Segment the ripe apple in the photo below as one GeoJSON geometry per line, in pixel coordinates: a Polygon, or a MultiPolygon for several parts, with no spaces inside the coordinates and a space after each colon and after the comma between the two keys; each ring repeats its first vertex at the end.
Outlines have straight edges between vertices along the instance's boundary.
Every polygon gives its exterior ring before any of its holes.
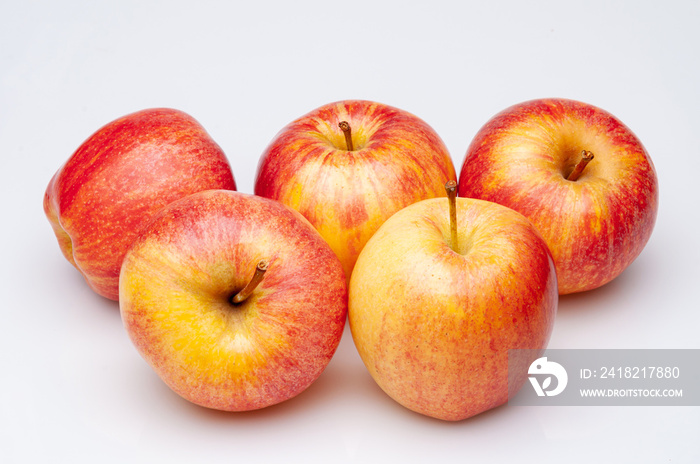
{"type": "Polygon", "coordinates": [[[588,104],[564,99],[540,99],[515,105],[494,116],[478,133],[467,150],[459,180],[459,195],[493,201],[514,209],[530,219],[543,236],[552,253],[557,270],[560,295],[597,288],[614,279],[639,255],[651,235],[658,209],[658,183],[654,167],[648,153],[631,130],[610,113],[588,104]]]}
{"type": "Polygon", "coordinates": [[[131,246],[125,257],[120,278],[120,309],[126,331],[140,354],[172,390],[193,403],[210,408],[231,411],[258,409],[289,399],[306,389],[322,372],[335,352],[342,335],[347,311],[347,293],[346,280],[339,260],[314,228],[298,213],[276,201],[226,190],[211,190],[197,193],[172,203],[159,211],[131,246]]]}
{"type": "Polygon", "coordinates": [[[89,137],[54,175],[45,192],[43,203],[45,213],[54,231],[64,256],[80,271],[91,288],[101,295],[114,300],[118,299],[118,277],[124,254],[143,226],[156,211],[171,202],[192,193],[209,189],[236,189],[230,166],[222,150],[211,138],[200,124],[189,115],[173,109],[148,109],[127,115],[107,124],[89,137]]]}
{"type": "Polygon", "coordinates": [[[254,190],[257,195],[277,200],[297,210],[311,222],[338,255],[349,279],[358,255],[365,243],[386,219],[401,208],[420,200],[445,195],[444,185],[447,180],[456,178],[452,160],[443,142],[431,127],[419,118],[402,110],[374,102],[350,100],[325,105],[295,120],[280,131],[262,154],[258,167],[254,190]]]}
{"type": "Polygon", "coordinates": [[[525,217],[506,207],[481,200],[457,198],[450,209],[447,199],[428,199],[406,207],[387,220],[367,243],[358,258],[349,285],[349,323],[356,347],[371,376],[388,395],[407,408],[422,414],[444,420],[461,420],[503,404],[513,394],[526,382],[528,366],[547,345],[553,326],[558,300],[555,269],[549,250],[540,235],[525,217]],[[515,356],[509,367],[508,355],[510,349],[530,349],[525,356],[515,356]]]}

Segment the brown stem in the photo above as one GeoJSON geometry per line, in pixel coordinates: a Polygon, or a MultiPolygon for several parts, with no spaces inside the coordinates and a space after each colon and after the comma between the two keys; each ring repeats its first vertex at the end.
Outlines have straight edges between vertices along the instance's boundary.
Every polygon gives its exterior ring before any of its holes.
{"type": "Polygon", "coordinates": [[[354,151],[354,148],[352,138],[351,128],[348,122],[346,121],[340,121],[339,126],[343,132],[345,137],[346,145],[348,151],[354,151]]]}
{"type": "Polygon", "coordinates": [[[449,202],[450,220],[451,242],[451,247],[454,251],[458,250],[457,218],[456,215],[456,191],[457,183],[453,180],[449,180],[445,185],[446,190],[449,202]]]}
{"type": "Polygon", "coordinates": [[[254,274],[252,278],[246,286],[239,292],[231,298],[231,302],[235,304],[242,302],[250,296],[262,280],[265,273],[268,267],[268,261],[263,259],[258,263],[254,274]]]}
{"type": "Polygon", "coordinates": [[[594,155],[591,151],[583,150],[581,154],[581,159],[576,165],[572,171],[567,178],[567,180],[576,181],[580,176],[588,163],[594,158],[594,155]]]}

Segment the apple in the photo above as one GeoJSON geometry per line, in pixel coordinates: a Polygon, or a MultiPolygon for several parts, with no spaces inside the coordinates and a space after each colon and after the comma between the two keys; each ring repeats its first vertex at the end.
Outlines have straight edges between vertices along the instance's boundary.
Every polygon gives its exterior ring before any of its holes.
{"type": "Polygon", "coordinates": [[[209,408],[230,411],[259,409],[291,398],[305,390],[321,373],[330,361],[341,339],[347,312],[347,286],[341,264],[326,242],[302,216],[279,202],[228,190],[211,190],[193,194],[170,204],[159,211],[129,248],[123,263],[120,279],[120,309],[126,332],[140,354],[171,389],[190,402],[209,408]]]}
{"type": "Polygon", "coordinates": [[[497,114],[481,128],[466,152],[459,179],[459,196],[477,198],[496,202],[516,210],[530,219],[543,236],[552,253],[557,270],[560,295],[594,289],[614,280],[641,253],[653,230],[658,208],[658,181],[652,160],[640,141],[627,126],[610,113],[589,104],[565,99],[540,99],[517,104],[497,114]]]}
{"type": "Polygon", "coordinates": [[[55,174],[48,184],[43,201],[44,210],[57,238],[63,254],[81,273],[91,288],[99,294],[113,300],[118,299],[118,279],[122,261],[127,249],[147,221],[161,208],[173,201],[195,192],[210,189],[237,189],[226,155],[194,118],[180,111],[172,109],[148,109],[127,115],[109,123],[90,136],[55,174]]]}
{"type": "Polygon", "coordinates": [[[406,408],[431,417],[449,421],[462,420],[503,404],[526,382],[528,366],[546,346],[551,334],[558,304],[556,273],[551,255],[542,237],[524,216],[506,207],[487,201],[453,197],[449,200],[440,198],[424,200],[404,208],[387,220],[367,243],[359,256],[350,281],[348,318],[354,343],[371,376],[388,395],[406,408]],[[521,350],[527,354],[514,356],[509,366],[508,350],[521,350]]]}
{"type": "Polygon", "coordinates": [[[349,279],[358,255],[366,242],[385,220],[403,207],[423,199],[444,196],[444,185],[447,180],[456,178],[454,167],[449,153],[441,139],[428,124],[408,112],[386,105],[368,101],[349,100],[329,104],[316,109],[292,122],[280,131],[262,154],[258,167],[254,190],[257,195],[277,200],[297,210],[309,220],[337,254],[349,279]]]}

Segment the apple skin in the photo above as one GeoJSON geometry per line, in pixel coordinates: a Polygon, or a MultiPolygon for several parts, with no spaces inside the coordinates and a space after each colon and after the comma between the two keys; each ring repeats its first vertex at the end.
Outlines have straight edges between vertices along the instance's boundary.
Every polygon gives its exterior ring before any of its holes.
{"type": "Polygon", "coordinates": [[[358,255],[365,243],[385,220],[403,207],[424,199],[445,196],[444,184],[450,179],[456,179],[455,169],[448,151],[441,139],[428,124],[408,112],[379,103],[359,100],[346,100],[325,105],[295,120],[280,131],[262,154],[258,167],[254,191],[258,195],[280,201],[303,214],[321,234],[338,256],[349,279],[358,255]],[[347,121],[351,127],[354,149],[348,152],[343,133],[339,127],[340,121],[347,121]]]}
{"type": "Polygon", "coordinates": [[[211,189],[236,189],[235,181],[228,161],[224,153],[194,118],[175,109],[158,108],[144,110],[130,114],[109,123],[89,137],[54,175],[45,191],[43,207],[64,255],[81,273],[91,288],[100,295],[113,300],[118,300],[118,277],[124,254],[143,226],[158,210],[173,201],[195,192],[211,189]]]}
{"type": "Polygon", "coordinates": [[[642,144],[629,128],[608,112],[586,103],[564,99],[539,99],[517,104],[499,113],[484,125],[469,146],[461,170],[458,189],[459,196],[478,198],[496,202],[514,209],[529,218],[541,233],[550,248],[556,265],[560,294],[580,292],[597,288],[611,281],[636,259],[650,238],[655,223],[658,207],[658,181],[652,161],[642,144]],[[566,178],[580,158],[583,149],[593,152],[594,158],[575,182],[566,178]]]}
{"type": "Polygon", "coordinates": [[[348,318],[355,345],[371,376],[388,395],[410,410],[446,421],[462,420],[505,403],[526,382],[528,366],[546,346],[551,334],[558,304],[556,273],[551,255],[541,236],[524,216],[503,206],[481,200],[457,198],[458,253],[451,248],[448,199],[432,199],[421,201],[398,212],[382,225],[361,252],[350,281],[348,318]],[[524,355],[514,356],[509,379],[508,353],[509,349],[530,349],[524,355]]]}
{"type": "Polygon", "coordinates": [[[194,194],[173,203],[160,210],[127,252],[120,277],[120,306],[123,323],[131,340],[141,355],[172,390],[191,402],[205,407],[228,411],[242,411],[262,408],[289,399],[306,389],[322,372],[332,357],[341,339],[347,312],[347,293],[346,280],[339,260],[318,233],[301,215],[278,202],[232,191],[212,190],[194,194]],[[262,281],[248,299],[234,306],[229,299],[248,284],[260,259],[267,259],[269,265],[262,281]]]}

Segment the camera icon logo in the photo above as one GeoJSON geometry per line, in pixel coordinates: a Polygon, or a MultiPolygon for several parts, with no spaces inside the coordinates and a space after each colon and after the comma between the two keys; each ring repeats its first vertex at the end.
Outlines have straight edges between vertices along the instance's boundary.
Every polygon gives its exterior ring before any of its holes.
{"type": "Polygon", "coordinates": [[[568,382],[568,376],[566,371],[563,366],[558,363],[552,361],[548,361],[546,357],[542,357],[535,360],[530,366],[528,370],[529,380],[538,396],[556,396],[563,392],[568,382]],[[553,376],[556,380],[556,385],[551,389],[553,376]],[[540,383],[538,377],[542,377],[542,383],[540,383]]]}

